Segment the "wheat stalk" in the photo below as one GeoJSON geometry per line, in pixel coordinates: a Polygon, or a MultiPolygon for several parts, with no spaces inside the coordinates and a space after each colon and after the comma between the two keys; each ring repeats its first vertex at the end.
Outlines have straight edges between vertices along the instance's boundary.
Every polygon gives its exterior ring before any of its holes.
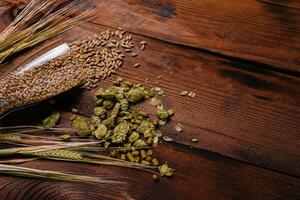
{"type": "MultiPolygon", "coordinates": [[[[59,158],[54,158],[48,157],[47,159],[55,160],[59,161],[74,162],[92,164],[97,164],[102,165],[115,166],[119,167],[128,168],[137,169],[149,172],[155,174],[159,175],[160,174],[155,171],[151,170],[152,169],[157,169],[157,167],[153,166],[149,166],[136,163],[131,163],[127,161],[120,161],[122,160],[116,161],[112,161],[108,160],[106,161],[87,159],[79,160],[75,160],[59,158]]],[[[109,159],[109,157],[106,158],[109,159]]]]}
{"type": "Polygon", "coordinates": [[[35,146],[21,147],[4,149],[0,149],[0,156],[5,156],[12,155],[20,153],[25,153],[38,152],[54,150],[60,149],[64,149],[70,147],[75,147],[89,145],[95,145],[100,143],[98,142],[74,142],[72,143],[64,143],[56,145],[49,145],[35,146]]]}
{"type": "Polygon", "coordinates": [[[107,180],[99,177],[95,177],[66,173],[54,171],[45,170],[41,170],[30,168],[15,166],[3,164],[0,164],[0,174],[16,176],[33,178],[46,179],[62,181],[80,182],[89,183],[95,183],[104,185],[115,184],[123,184],[123,182],[115,181],[111,180],[107,180]]]}
{"type": "Polygon", "coordinates": [[[4,134],[0,134],[0,141],[13,141],[11,142],[16,141],[21,141],[21,137],[18,135],[4,134]]]}
{"type": "MultiPolygon", "coordinates": [[[[99,152],[115,150],[118,151],[122,151],[127,150],[125,151],[133,150],[150,149],[149,145],[147,148],[147,146],[143,147],[106,147],[108,148],[96,146],[95,147],[87,146],[84,147],[82,146],[79,147],[72,147],[67,149],[78,151],[91,152],[99,152]]],[[[154,148],[156,147],[151,147],[154,148]]]]}
{"type": "MultiPolygon", "coordinates": [[[[0,134],[0,143],[4,143],[7,144],[7,143],[18,146],[31,146],[50,145],[63,145],[67,143],[61,140],[63,139],[55,136],[43,136],[24,134],[0,134]]],[[[73,136],[72,140],[73,144],[75,142],[91,142],[96,141],[96,140],[81,138],[74,136],[73,136]]],[[[69,142],[68,142],[69,144],[71,143],[69,142]]]]}
{"type": "MultiPolygon", "coordinates": [[[[119,159],[92,153],[85,150],[91,150],[93,151],[101,149],[103,151],[100,147],[93,146],[105,141],[89,142],[76,142],[68,143],[56,141],[44,141],[45,138],[52,139],[48,137],[38,136],[33,136],[35,138],[42,137],[38,139],[29,140],[25,140],[20,136],[32,138],[32,136],[27,134],[26,135],[22,134],[2,134],[0,137],[0,141],[4,140],[12,142],[17,142],[29,145],[33,143],[45,143],[49,142],[53,144],[53,145],[32,146],[15,148],[3,149],[0,150],[0,156],[5,156],[9,155],[18,154],[37,157],[46,159],[62,161],[73,162],[77,162],[95,164],[107,165],[138,169],[144,170],[153,173],[158,173],[149,169],[158,169],[154,166],[148,166],[136,163],[133,163],[119,159]],[[94,149],[87,149],[92,148],[94,149]]],[[[117,147],[113,150],[118,150],[131,149],[131,147],[117,147]]],[[[16,128],[24,128],[27,126],[21,126],[19,127],[13,127],[16,128]]],[[[37,128],[35,127],[29,127],[32,128],[37,128]]]]}
{"type": "Polygon", "coordinates": [[[34,151],[30,152],[26,151],[20,152],[18,153],[29,156],[35,156],[40,157],[45,159],[61,161],[70,162],[75,162],[93,164],[107,165],[114,166],[129,168],[138,169],[150,172],[155,174],[159,174],[158,173],[150,169],[157,169],[157,167],[155,166],[149,166],[136,163],[133,163],[126,161],[106,156],[92,154],[86,153],[80,153],[72,151],[64,150],[51,150],[49,151],[40,151],[36,152],[34,151]],[[98,158],[96,159],[89,159],[91,158],[98,158]]]}
{"type": "Polygon", "coordinates": [[[3,133],[16,134],[33,133],[42,132],[44,131],[56,133],[73,133],[75,132],[74,129],[70,128],[59,128],[61,127],[52,128],[41,126],[29,126],[23,125],[25,126],[14,126],[0,127],[0,134],[3,133]]]}
{"type": "Polygon", "coordinates": [[[58,158],[74,160],[82,160],[84,159],[80,153],[77,153],[73,151],[63,150],[52,150],[48,151],[34,152],[28,153],[27,152],[21,154],[27,155],[40,157],[45,158],[58,158]]]}
{"type": "Polygon", "coordinates": [[[87,20],[91,18],[93,14],[90,10],[92,4],[90,1],[74,0],[66,4],[61,0],[32,0],[15,19],[0,35],[0,64],[8,57],[27,48],[34,46],[39,43],[62,33],[87,20]],[[40,13],[43,13],[43,16],[39,18],[40,13]]]}
{"type": "Polygon", "coordinates": [[[0,160],[0,164],[19,164],[32,161],[39,159],[37,158],[30,158],[28,159],[16,159],[4,160],[0,160]]]}

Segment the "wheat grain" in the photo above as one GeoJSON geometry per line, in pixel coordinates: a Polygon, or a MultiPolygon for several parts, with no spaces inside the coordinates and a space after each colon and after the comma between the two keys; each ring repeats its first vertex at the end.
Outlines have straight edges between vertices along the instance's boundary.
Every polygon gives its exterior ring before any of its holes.
{"type": "Polygon", "coordinates": [[[132,57],[136,57],[137,55],[137,53],[132,53],[131,55],[132,57]]]}
{"type": "MultiPolygon", "coordinates": [[[[68,55],[62,56],[29,70],[25,70],[21,67],[0,79],[0,114],[17,107],[23,106],[36,103],[57,95],[80,85],[86,89],[91,89],[97,87],[99,81],[106,78],[112,74],[116,74],[116,70],[122,66],[126,56],[121,52],[132,52],[133,43],[128,40],[132,40],[132,35],[118,31],[106,30],[95,36],[94,38],[90,39],[77,40],[69,44],[71,50],[68,55]],[[120,40],[120,35],[124,36],[120,40]]],[[[131,56],[136,57],[137,53],[132,53],[131,56]]]]}
{"type": "Polygon", "coordinates": [[[0,141],[20,141],[21,139],[21,137],[16,135],[6,134],[0,134],[0,141]]]}
{"type": "Polygon", "coordinates": [[[142,65],[139,63],[137,63],[133,66],[136,68],[140,67],[142,65]]]}
{"type": "Polygon", "coordinates": [[[83,158],[81,154],[72,151],[62,150],[51,150],[49,151],[42,151],[36,152],[24,153],[22,154],[28,155],[41,157],[46,158],[58,158],[74,160],[83,160],[83,158]]]}

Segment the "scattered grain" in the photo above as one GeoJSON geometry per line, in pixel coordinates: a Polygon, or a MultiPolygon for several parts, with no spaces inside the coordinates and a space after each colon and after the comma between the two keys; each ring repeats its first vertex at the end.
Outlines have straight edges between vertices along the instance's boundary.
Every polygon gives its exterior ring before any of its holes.
{"type": "Polygon", "coordinates": [[[153,181],[157,182],[159,179],[157,175],[153,174],[152,177],[153,181]]]}
{"type": "Polygon", "coordinates": [[[136,57],[137,55],[137,53],[132,53],[131,55],[132,57],[136,57]]]}
{"type": "MultiPolygon", "coordinates": [[[[23,71],[24,67],[19,68],[6,76],[0,80],[0,95],[1,99],[0,110],[0,114],[14,108],[42,101],[50,98],[80,85],[81,87],[89,90],[96,87],[101,80],[106,79],[110,74],[115,74],[117,69],[123,65],[125,56],[122,52],[122,50],[125,46],[126,52],[131,52],[134,45],[132,41],[132,35],[128,34],[124,31],[118,31],[107,30],[97,34],[94,38],[75,41],[69,44],[71,50],[70,54],[56,58],[37,67],[23,71]]],[[[131,54],[132,57],[137,56],[136,52],[131,54]]]]}
{"type": "Polygon", "coordinates": [[[141,64],[140,63],[136,63],[134,66],[134,68],[137,68],[141,66],[141,64]]]}
{"type": "Polygon", "coordinates": [[[175,126],[175,130],[178,132],[182,132],[183,130],[183,125],[179,123],[178,122],[175,126]]]}
{"type": "Polygon", "coordinates": [[[192,142],[197,143],[198,141],[198,139],[192,139],[192,142]]]}
{"type": "Polygon", "coordinates": [[[192,98],[196,97],[196,93],[191,91],[188,93],[188,96],[192,98]]]}
{"type": "Polygon", "coordinates": [[[179,94],[182,96],[187,96],[189,92],[185,90],[186,91],[183,91],[179,94]]]}
{"type": "Polygon", "coordinates": [[[164,141],[168,142],[172,142],[173,140],[173,139],[167,136],[164,136],[162,137],[164,141]]]}

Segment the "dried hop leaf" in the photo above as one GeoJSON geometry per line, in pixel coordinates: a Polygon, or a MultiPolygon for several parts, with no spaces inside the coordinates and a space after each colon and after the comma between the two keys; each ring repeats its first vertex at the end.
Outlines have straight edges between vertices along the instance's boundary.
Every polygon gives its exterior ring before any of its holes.
{"type": "Polygon", "coordinates": [[[94,110],[94,115],[98,116],[102,116],[102,115],[106,114],[106,109],[103,107],[95,107],[94,110]]]}
{"type": "Polygon", "coordinates": [[[72,123],[73,128],[74,128],[79,136],[83,137],[87,136],[91,134],[90,126],[89,125],[84,118],[80,116],[76,116],[72,123]]]}
{"type": "Polygon", "coordinates": [[[126,138],[127,134],[129,131],[130,127],[128,123],[124,122],[119,124],[114,128],[114,133],[112,137],[112,142],[115,143],[119,143],[123,142],[126,138]]]}
{"type": "Polygon", "coordinates": [[[43,120],[42,121],[43,126],[50,128],[51,128],[55,127],[58,122],[60,119],[60,113],[56,111],[54,112],[49,116],[43,120]]]}
{"type": "Polygon", "coordinates": [[[139,139],[135,141],[133,146],[138,147],[143,147],[147,146],[147,144],[144,140],[140,139],[139,139]]]}
{"type": "Polygon", "coordinates": [[[128,94],[128,101],[132,103],[136,103],[142,100],[145,96],[145,92],[139,88],[132,88],[129,92],[128,90],[127,96],[128,94]]]}
{"type": "Polygon", "coordinates": [[[173,175],[173,174],[175,170],[171,168],[169,168],[167,164],[164,164],[158,168],[161,175],[162,176],[168,176],[168,177],[173,175]]]}
{"type": "Polygon", "coordinates": [[[137,129],[137,130],[139,133],[143,133],[143,134],[147,131],[151,132],[151,131],[155,130],[155,127],[151,121],[143,120],[137,129]]]}
{"type": "Polygon", "coordinates": [[[102,139],[106,136],[107,132],[107,128],[104,124],[100,124],[100,125],[95,132],[95,137],[98,139],[102,139]]]}
{"type": "Polygon", "coordinates": [[[168,111],[166,110],[157,110],[157,116],[161,119],[166,119],[170,116],[168,111]]]}

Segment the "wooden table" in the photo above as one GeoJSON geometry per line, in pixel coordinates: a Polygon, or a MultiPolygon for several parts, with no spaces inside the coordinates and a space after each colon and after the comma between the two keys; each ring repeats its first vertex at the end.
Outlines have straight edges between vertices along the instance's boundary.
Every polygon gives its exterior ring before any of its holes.
{"type": "MultiPolygon", "coordinates": [[[[147,51],[139,57],[142,67],[135,69],[130,67],[135,63],[131,60],[119,71],[119,75],[141,83],[149,79],[148,87],[154,86],[158,75],[163,76],[160,85],[166,92],[168,96],[163,100],[177,112],[171,123],[164,129],[165,133],[175,140],[171,143],[163,143],[155,151],[159,158],[166,160],[177,170],[173,179],[162,179],[156,185],[151,179],[151,175],[143,172],[119,168],[45,161],[35,161],[21,165],[43,169],[60,169],[78,173],[98,175],[104,173],[128,178],[128,185],[126,190],[119,191],[116,196],[105,197],[105,188],[92,187],[87,185],[57,182],[31,180],[22,178],[0,177],[0,199],[10,200],[71,199],[196,199],[215,200],[226,199],[300,199],[300,72],[300,2],[287,0],[108,0],[98,0],[99,16],[59,37],[64,41],[70,41],[80,37],[87,37],[108,28],[114,29],[121,27],[134,34],[137,41],[144,40],[148,41],[147,51]],[[198,97],[187,100],[179,95],[182,90],[194,90],[198,97]],[[176,132],[173,125],[179,122],[184,125],[184,132],[176,132]],[[200,139],[198,143],[191,142],[192,138],[200,139]]],[[[68,116],[71,108],[78,104],[80,113],[87,116],[91,115],[93,91],[75,90],[58,97],[58,108],[63,110],[64,116],[68,116]]],[[[1,14],[0,28],[4,29],[28,0],[20,0],[13,3],[4,3],[0,10],[1,14]]],[[[26,123],[25,117],[47,109],[42,106],[37,106],[31,109],[16,113],[4,120],[2,124],[26,123]]],[[[28,52],[13,62],[17,64],[32,52],[28,52]]],[[[1,67],[0,73],[7,71],[9,67],[1,67]]],[[[110,79],[103,82],[101,86],[108,86],[110,79]]]]}

